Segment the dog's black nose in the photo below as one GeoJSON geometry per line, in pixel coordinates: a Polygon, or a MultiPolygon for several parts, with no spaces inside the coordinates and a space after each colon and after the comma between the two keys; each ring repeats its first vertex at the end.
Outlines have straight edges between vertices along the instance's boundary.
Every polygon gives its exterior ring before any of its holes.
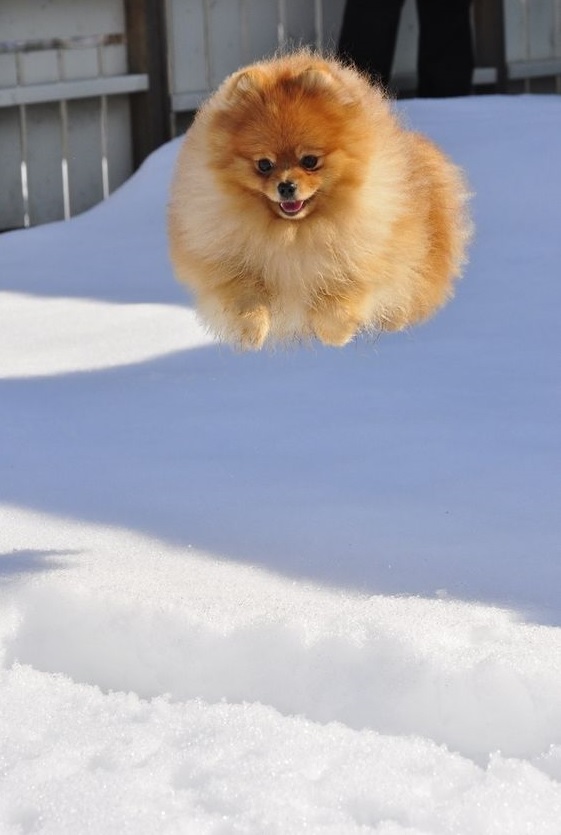
{"type": "Polygon", "coordinates": [[[283,181],[278,184],[278,191],[280,195],[283,200],[289,200],[293,198],[297,190],[297,185],[290,181],[283,181]]]}

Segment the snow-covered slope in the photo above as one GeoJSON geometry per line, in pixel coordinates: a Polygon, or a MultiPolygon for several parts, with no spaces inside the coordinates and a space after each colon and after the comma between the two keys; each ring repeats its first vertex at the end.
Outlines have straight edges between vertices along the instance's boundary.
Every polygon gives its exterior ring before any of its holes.
{"type": "Polygon", "coordinates": [[[177,142],[164,147],[110,200],[72,221],[0,236],[0,781],[0,832],[87,833],[409,833],[561,833],[561,400],[560,163],[561,99],[555,96],[407,102],[405,120],[435,138],[466,169],[473,188],[477,232],[468,269],[454,301],[432,322],[407,334],[361,340],[342,350],[314,347],[243,356],[211,343],[172,277],[165,253],[164,208],[177,142]]]}

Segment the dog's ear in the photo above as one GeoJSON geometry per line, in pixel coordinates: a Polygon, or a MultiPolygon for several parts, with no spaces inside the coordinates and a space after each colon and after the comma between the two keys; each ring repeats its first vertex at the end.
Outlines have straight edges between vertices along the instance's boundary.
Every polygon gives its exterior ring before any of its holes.
{"type": "Polygon", "coordinates": [[[311,66],[305,69],[295,80],[301,88],[310,93],[315,94],[329,93],[343,105],[355,103],[355,97],[350,89],[345,85],[344,81],[332,72],[329,66],[325,65],[311,66]]]}
{"type": "Polygon", "coordinates": [[[249,97],[261,94],[263,88],[265,77],[263,72],[255,68],[236,73],[229,79],[228,98],[230,99],[240,97],[249,97]]]}
{"type": "Polygon", "coordinates": [[[319,92],[333,89],[335,80],[327,66],[311,66],[306,68],[303,72],[296,76],[295,81],[305,90],[309,92],[319,92]]]}

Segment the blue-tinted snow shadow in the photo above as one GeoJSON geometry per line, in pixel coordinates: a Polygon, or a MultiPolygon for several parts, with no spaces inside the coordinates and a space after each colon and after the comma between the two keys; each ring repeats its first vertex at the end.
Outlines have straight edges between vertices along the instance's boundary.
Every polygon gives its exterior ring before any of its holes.
{"type": "Polygon", "coordinates": [[[100,300],[118,304],[133,303],[185,304],[185,293],[174,280],[167,253],[166,224],[166,205],[172,172],[179,144],[178,139],[160,148],[146,160],[138,171],[105,201],[68,221],[61,221],[3,235],[0,244],[0,290],[43,297],[58,297],[100,300]]]}
{"type": "Polygon", "coordinates": [[[245,356],[217,347],[184,352],[120,369],[0,382],[3,411],[4,477],[0,485],[2,502],[135,530],[235,560],[248,561],[288,575],[372,592],[450,596],[509,605],[551,622],[561,622],[558,504],[555,495],[557,477],[548,463],[557,434],[545,387],[538,385],[533,399],[506,379],[500,356],[490,363],[478,352],[471,358],[460,341],[446,338],[447,324],[440,340],[423,340],[414,335],[359,342],[343,351],[312,348],[245,356]]]}
{"type": "Polygon", "coordinates": [[[76,551],[32,549],[16,549],[6,553],[0,553],[0,584],[12,582],[26,575],[42,573],[60,569],[66,569],[68,565],[66,560],[60,559],[61,558],[80,553],[76,551]]]}
{"type": "MultiPolygon", "coordinates": [[[[560,484],[559,310],[561,306],[558,217],[558,108],[554,101],[527,100],[528,124],[520,131],[521,110],[510,98],[407,105],[416,127],[427,127],[467,169],[475,192],[477,235],[469,272],[455,302],[435,322],[409,336],[386,337],[374,346],[364,341],[338,352],[319,348],[249,356],[211,347],[115,370],[0,383],[2,411],[0,498],[10,503],[134,529],[297,576],[379,592],[452,595],[536,610],[544,620],[561,621],[560,484]]],[[[164,259],[166,195],[176,147],[167,146],[105,204],[67,224],[32,230],[33,252],[25,252],[17,235],[2,237],[2,288],[36,294],[105,299],[116,302],[186,302],[164,259]]]]}

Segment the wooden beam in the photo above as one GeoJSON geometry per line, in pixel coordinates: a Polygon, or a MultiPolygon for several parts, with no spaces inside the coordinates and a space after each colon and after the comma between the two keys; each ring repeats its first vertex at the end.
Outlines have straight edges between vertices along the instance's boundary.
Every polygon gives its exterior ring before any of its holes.
{"type": "Polygon", "coordinates": [[[20,86],[8,88],[0,88],[0,108],[77,99],[135,93],[148,90],[148,79],[146,75],[137,74],[135,75],[109,76],[101,76],[97,78],[20,86]]]}
{"type": "Polygon", "coordinates": [[[476,66],[493,67],[496,71],[496,84],[497,92],[507,92],[507,73],[505,35],[504,0],[474,0],[473,10],[475,31],[476,66]]]}
{"type": "Polygon", "coordinates": [[[167,74],[166,39],[165,32],[165,4],[160,0],[125,0],[125,8],[129,73],[145,73],[149,79],[148,91],[131,96],[131,117],[133,137],[133,160],[136,168],[154,150],[170,138],[170,116],[167,74]]]}
{"type": "Polygon", "coordinates": [[[520,80],[561,75],[561,58],[552,58],[550,59],[541,59],[510,62],[507,66],[508,77],[513,80],[520,80]]]}
{"type": "Polygon", "coordinates": [[[197,110],[202,103],[210,96],[211,90],[204,90],[202,91],[183,93],[176,93],[171,96],[171,106],[174,113],[178,113],[183,112],[197,110]]]}

